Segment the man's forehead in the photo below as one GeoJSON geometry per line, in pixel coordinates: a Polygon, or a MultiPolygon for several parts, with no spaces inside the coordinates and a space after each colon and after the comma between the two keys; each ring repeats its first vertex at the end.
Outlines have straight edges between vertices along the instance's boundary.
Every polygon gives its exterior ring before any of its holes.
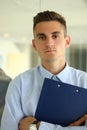
{"type": "Polygon", "coordinates": [[[37,24],[34,30],[34,35],[43,35],[41,34],[47,35],[58,34],[65,31],[64,30],[64,29],[61,25],[61,24],[56,21],[52,21],[50,22],[42,22],[37,24]]]}
{"type": "Polygon", "coordinates": [[[36,30],[38,28],[51,27],[52,28],[53,27],[57,27],[62,26],[60,25],[62,24],[57,21],[43,21],[45,22],[40,22],[36,24],[35,29],[36,30]]]}

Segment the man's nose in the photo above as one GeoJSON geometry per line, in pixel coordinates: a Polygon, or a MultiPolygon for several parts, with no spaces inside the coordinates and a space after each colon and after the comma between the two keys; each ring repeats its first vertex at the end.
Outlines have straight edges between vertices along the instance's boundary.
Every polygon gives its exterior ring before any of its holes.
{"type": "Polygon", "coordinates": [[[47,46],[52,45],[54,44],[54,43],[53,39],[50,37],[48,37],[46,41],[46,45],[49,45],[47,46]]]}

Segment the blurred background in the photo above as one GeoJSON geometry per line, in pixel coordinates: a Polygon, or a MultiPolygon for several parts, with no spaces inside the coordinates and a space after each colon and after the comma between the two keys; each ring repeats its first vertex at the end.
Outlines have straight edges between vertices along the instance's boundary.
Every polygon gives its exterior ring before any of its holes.
{"type": "Polygon", "coordinates": [[[69,50],[68,49],[66,55],[68,63],[72,66],[78,69],[80,69],[87,72],[87,0],[38,0],[0,0],[0,68],[1,68],[12,78],[13,78],[20,73],[35,66],[40,62],[35,52],[33,51],[31,43],[33,36],[32,28],[33,22],[33,17],[40,11],[49,10],[53,10],[58,12],[64,16],[66,18],[68,30],[68,35],[72,36],[71,37],[71,46],[69,50]]]}

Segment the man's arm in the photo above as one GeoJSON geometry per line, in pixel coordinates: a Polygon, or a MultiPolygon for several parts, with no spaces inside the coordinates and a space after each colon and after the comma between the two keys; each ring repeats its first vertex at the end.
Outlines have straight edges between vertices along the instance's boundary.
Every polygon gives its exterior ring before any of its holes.
{"type": "MultiPolygon", "coordinates": [[[[46,128],[43,128],[43,130],[45,129],[45,130],[53,130],[53,126],[57,128],[55,128],[56,130],[78,130],[79,129],[79,130],[86,130],[87,128],[86,126],[81,126],[87,120],[87,114],[82,117],[78,120],[70,124],[68,127],[61,127],[61,126],[59,126],[57,127],[57,125],[54,125],[52,126],[52,129],[51,129],[51,127],[49,128],[48,126],[47,129],[46,128]],[[75,126],[77,126],[75,127],[75,126]]],[[[26,117],[22,119],[19,123],[19,130],[28,130],[31,123],[31,125],[34,120],[37,120],[34,117],[26,117]]],[[[40,122],[38,123],[38,126],[37,126],[38,130],[40,130],[39,126],[41,127],[40,122]]],[[[46,123],[47,124],[47,123],[46,123]]],[[[48,123],[49,124],[49,123],[48,123]]],[[[52,124],[51,124],[52,125],[52,124]]],[[[45,126],[45,125],[44,125],[45,126]]],[[[42,129],[41,130],[42,130],[42,129]]]]}
{"type": "MultiPolygon", "coordinates": [[[[19,123],[19,127],[18,125],[19,130],[28,130],[30,125],[36,120],[34,117],[24,117],[19,123]]],[[[39,128],[40,122],[38,122],[37,125],[37,130],[39,128]]]]}

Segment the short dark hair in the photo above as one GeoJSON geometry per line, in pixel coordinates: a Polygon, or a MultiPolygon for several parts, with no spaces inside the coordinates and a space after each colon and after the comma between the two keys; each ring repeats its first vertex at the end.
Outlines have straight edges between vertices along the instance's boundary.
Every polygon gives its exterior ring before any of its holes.
{"type": "Polygon", "coordinates": [[[67,34],[67,30],[66,21],[64,17],[58,13],[53,11],[47,11],[49,10],[45,11],[44,11],[37,14],[33,19],[33,30],[34,30],[37,24],[41,22],[48,21],[57,21],[61,23],[61,25],[63,25],[65,33],[65,37],[67,34]]]}

